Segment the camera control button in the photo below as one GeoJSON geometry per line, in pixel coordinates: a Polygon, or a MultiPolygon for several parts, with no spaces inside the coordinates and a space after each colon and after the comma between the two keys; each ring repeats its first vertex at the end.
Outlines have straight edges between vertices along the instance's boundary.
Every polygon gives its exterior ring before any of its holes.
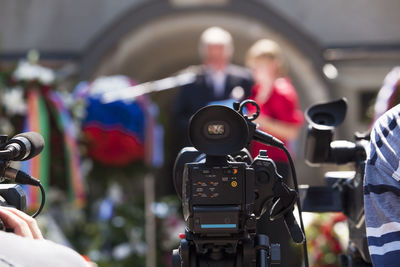
{"type": "Polygon", "coordinates": [[[232,174],[232,169],[224,169],[223,172],[225,174],[232,174]]]}

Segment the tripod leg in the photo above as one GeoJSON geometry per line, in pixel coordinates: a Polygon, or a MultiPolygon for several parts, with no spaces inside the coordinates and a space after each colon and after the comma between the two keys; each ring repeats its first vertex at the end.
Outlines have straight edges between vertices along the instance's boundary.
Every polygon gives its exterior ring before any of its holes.
{"type": "Polygon", "coordinates": [[[266,250],[267,249],[259,248],[257,252],[257,267],[267,267],[268,265],[268,254],[266,250]]]}
{"type": "Polygon", "coordinates": [[[178,249],[174,249],[172,253],[172,267],[181,267],[181,259],[179,254],[179,250],[178,249]]]}
{"type": "Polygon", "coordinates": [[[190,250],[190,246],[188,241],[186,239],[182,239],[180,243],[180,245],[178,249],[174,249],[172,253],[172,267],[196,267],[196,255],[193,255],[190,250]]]}
{"type": "Polygon", "coordinates": [[[266,235],[260,234],[261,235],[256,235],[255,239],[256,259],[256,266],[259,267],[265,267],[269,266],[269,261],[268,263],[269,257],[269,247],[270,249],[269,239],[266,235]]]}

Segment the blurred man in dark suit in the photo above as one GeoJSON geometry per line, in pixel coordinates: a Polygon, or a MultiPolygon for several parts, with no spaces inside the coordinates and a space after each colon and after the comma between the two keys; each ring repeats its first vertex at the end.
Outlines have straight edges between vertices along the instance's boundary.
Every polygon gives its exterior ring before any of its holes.
{"type": "Polygon", "coordinates": [[[178,137],[181,143],[181,147],[190,145],[187,135],[189,119],[196,111],[203,107],[216,102],[225,103],[229,103],[229,99],[240,101],[248,97],[250,93],[253,83],[250,72],[244,68],[230,64],[230,61],[233,54],[233,44],[231,34],[224,29],[217,27],[212,27],[205,30],[201,36],[199,46],[199,51],[204,65],[190,67],[186,70],[196,73],[196,78],[193,83],[183,86],[178,94],[175,105],[173,122],[176,122],[176,129],[178,137]]]}

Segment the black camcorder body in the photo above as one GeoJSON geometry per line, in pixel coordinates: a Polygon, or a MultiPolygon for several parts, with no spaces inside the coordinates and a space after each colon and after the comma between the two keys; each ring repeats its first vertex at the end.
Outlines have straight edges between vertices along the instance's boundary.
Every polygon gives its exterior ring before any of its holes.
{"type": "MultiPolygon", "coordinates": [[[[0,206],[8,206],[13,207],[25,212],[26,210],[26,195],[24,191],[20,185],[14,184],[8,184],[2,183],[0,186],[0,206]]],[[[0,135],[0,151],[3,152],[0,156],[0,182],[3,182],[9,174],[10,166],[10,156],[8,152],[8,147],[14,149],[15,141],[24,143],[17,137],[9,141],[7,135],[0,135]]],[[[25,153],[20,153],[21,155],[25,155],[26,151],[22,151],[25,153]]],[[[19,144],[16,145],[19,146],[19,144]]]]}
{"type": "MultiPolygon", "coordinates": [[[[0,184],[0,206],[13,207],[20,210],[25,212],[26,210],[26,195],[24,191],[20,185],[14,184],[0,184]]],[[[7,229],[3,223],[0,218],[0,230],[5,231],[12,231],[12,229],[7,229]]]]}
{"type": "Polygon", "coordinates": [[[14,184],[0,184],[0,206],[9,206],[25,212],[26,210],[26,195],[24,191],[20,185],[14,184]]]}
{"type": "MultiPolygon", "coordinates": [[[[181,240],[180,250],[174,250],[173,257],[173,266],[257,266],[265,266],[280,262],[280,251],[279,244],[269,244],[268,237],[256,234],[256,221],[266,212],[271,221],[284,216],[289,231],[300,244],[304,237],[295,220],[292,213],[297,197],[297,193],[283,182],[283,178],[277,173],[274,161],[269,158],[266,151],[260,151],[259,155],[253,160],[246,148],[258,135],[261,142],[265,134],[256,129],[256,125],[252,122],[256,117],[249,118],[241,112],[243,107],[250,102],[235,105],[235,110],[224,106],[209,106],[200,110],[191,118],[189,132],[190,139],[194,147],[183,148],[176,158],[174,169],[174,184],[176,191],[182,202],[184,219],[186,224],[185,238],[181,240]]],[[[257,105],[252,100],[250,104],[257,105]]]]}
{"type": "Polygon", "coordinates": [[[282,183],[282,177],[277,173],[275,164],[264,151],[249,164],[243,161],[243,156],[251,162],[250,156],[246,150],[242,150],[239,154],[223,158],[207,156],[196,150],[185,148],[178,157],[177,162],[183,158],[194,156],[198,156],[199,162],[191,162],[184,165],[182,181],[182,195],[184,218],[190,231],[194,233],[200,233],[204,235],[227,234],[237,234],[245,230],[255,232],[255,222],[265,211],[270,209],[275,195],[273,190],[275,183],[282,183]]]}
{"type": "MultiPolygon", "coordinates": [[[[26,205],[27,205],[25,192],[19,184],[31,185],[40,187],[42,198],[40,207],[32,217],[36,217],[41,211],[45,203],[45,193],[43,187],[40,183],[41,182],[28,174],[21,171],[10,167],[10,162],[13,161],[29,160],[39,154],[42,150],[44,146],[44,139],[40,134],[33,132],[26,132],[15,136],[9,140],[7,135],[0,135],[0,206],[6,206],[15,208],[24,212],[26,211],[26,205]],[[7,181],[13,182],[11,184],[2,182],[7,181]]],[[[6,229],[0,219],[0,230],[8,230],[12,231],[12,229],[6,229]]]]}

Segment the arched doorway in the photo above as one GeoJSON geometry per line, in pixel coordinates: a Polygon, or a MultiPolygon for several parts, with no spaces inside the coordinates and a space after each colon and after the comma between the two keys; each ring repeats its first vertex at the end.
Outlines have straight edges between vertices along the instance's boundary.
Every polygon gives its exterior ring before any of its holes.
{"type": "Polygon", "coordinates": [[[116,73],[128,74],[133,77],[143,81],[165,77],[189,65],[198,63],[197,43],[200,32],[210,26],[217,25],[227,29],[232,33],[235,43],[235,63],[242,64],[245,51],[255,40],[265,37],[276,40],[285,50],[289,64],[291,75],[297,84],[302,105],[306,105],[325,98],[329,95],[326,84],[321,73],[323,62],[321,56],[321,49],[316,42],[265,5],[255,1],[232,0],[220,5],[176,6],[167,1],[155,0],[134,7],[101,34],[87,47],[82,60],[82,74],[85,78],[116,73]]]}
{"type": "MultiPolygon", "coordinates": [[[[201,5],[194,7],[177,7],[172,5],[167,1],[157,0],[135,7],[96,39],[88,48],[82,61],[82,72],[85,78],[103,75],[124,74],[143,82],[168,76],[190,65],[200,63],[197,44],[201,31],[210,26],[221,26],[232,33],[235,45],[234,63],[243,64],[246,50],[257,40],[261,38],[269,38],[278,42],[284,49],[288,63],[290,75],[298,91],[302,110],[316,102],[329,99],[328,86],[321,73],[323,62],[320,56],[321,49],[315,42],[262,3],[253,1],[232,0],[221,6],[213,6],[201,5]]],[[[173,99],[173,92],[161,94],[164,102],[160,106],[161,111],[168,110],[168,106],[173,99]]],[[[312,172],[307,171],[302,159],[299,159],[297,165],[303,174],[312,172]]],[[[304,138],[304,132],[299,138],[299,151],[298,155],[302,155],[302,149],[304,138]]]]}

